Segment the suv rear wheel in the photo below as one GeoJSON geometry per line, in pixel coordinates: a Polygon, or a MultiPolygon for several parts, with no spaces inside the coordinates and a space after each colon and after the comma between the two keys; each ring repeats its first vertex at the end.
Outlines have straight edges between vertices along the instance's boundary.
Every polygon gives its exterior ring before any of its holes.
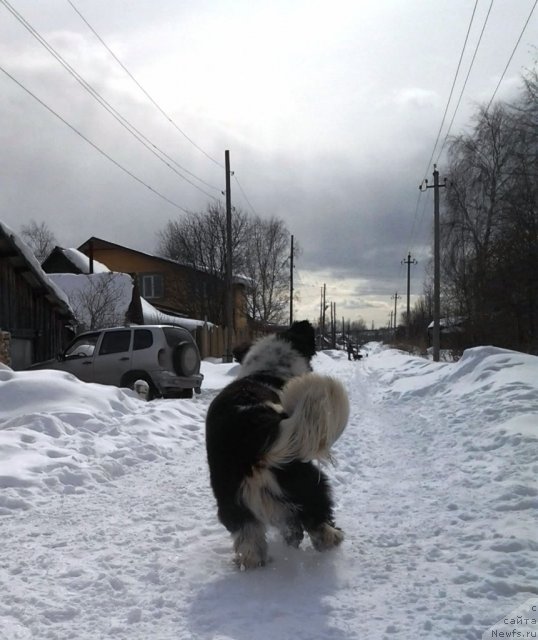
{"type": "Polygon", "coordinates": [[[173,366],[177,375],[182,376],[190,376],[198,372],[199,358],[198,353],[193,344],[186,342],[181,342],[174,347],[173,356],[173,366]]]}

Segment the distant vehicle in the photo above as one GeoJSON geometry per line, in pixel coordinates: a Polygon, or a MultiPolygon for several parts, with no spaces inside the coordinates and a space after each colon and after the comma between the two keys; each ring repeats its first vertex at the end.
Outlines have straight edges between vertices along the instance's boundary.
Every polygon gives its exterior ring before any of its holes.
{"type": "Polygon", "coordinates": [[[201,359],[196,343],[188,330],[176,326],[154,325],[110,328],[80,333],[56,359],[31,365],[27,370],[55,369],[71,373],[83,381],[132,388],[137,380],[145,380],[149,386],[149,400],[156,397],[173,398],[191,398],[194,392],[200,393],[203,376],[200,372],[201,359]]]}

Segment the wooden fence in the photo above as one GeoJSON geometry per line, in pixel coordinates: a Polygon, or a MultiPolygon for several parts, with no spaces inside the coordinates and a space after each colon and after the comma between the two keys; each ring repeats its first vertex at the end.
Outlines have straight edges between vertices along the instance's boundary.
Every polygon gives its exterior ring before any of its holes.
{"type": "MultiPolygon", "coordinates": [[[[200,353],[202,359],[210,357],[220,358],[226,355],[226,345],[227,329],[219,326],[207,324],[196,329],[195,337],[200,353]]],[[[232,342],[232,348],[244,343],[249,343],[269,333],[268,331],[254,330],[247,328],[240,330],[233,331],[232,342]]]]}

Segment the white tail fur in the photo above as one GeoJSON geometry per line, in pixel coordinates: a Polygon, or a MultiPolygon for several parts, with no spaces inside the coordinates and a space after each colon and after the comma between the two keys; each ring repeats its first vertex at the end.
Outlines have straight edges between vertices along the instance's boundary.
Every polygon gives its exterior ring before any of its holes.
{"type": "Polygon", "coordinates": [[[291,379],[281,391],[281,402],[283,410],[289,417],[282,420],[280,424],[280,434],[265,458],[269,466],[277,466],[297,459],[304,461],[329,458],[331,447],[344,431],[349,415],[349,402],[344,386],[336,379],[312,373],[308,373],[291,379]]]}

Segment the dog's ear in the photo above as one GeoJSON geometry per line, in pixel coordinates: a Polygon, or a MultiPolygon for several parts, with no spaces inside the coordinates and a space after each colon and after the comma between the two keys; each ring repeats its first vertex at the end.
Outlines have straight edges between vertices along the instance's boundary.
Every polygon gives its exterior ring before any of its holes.
{"type": "Polygon", "coordinates": [[[315,353],[315,334],[314,329],[309,321],[305,320],[304,321],[294,322],[289,329],[279,335],[279,337],[288,340],[293,345],[294,349],[310,360],[315,353]]]}
{"type": "Polygon", "coordinates": [[[233,356],[238,363],[242,363],[244,358],[250,349],[253,344],[245,342],[236,346],[232,351],[233,356]]]}

